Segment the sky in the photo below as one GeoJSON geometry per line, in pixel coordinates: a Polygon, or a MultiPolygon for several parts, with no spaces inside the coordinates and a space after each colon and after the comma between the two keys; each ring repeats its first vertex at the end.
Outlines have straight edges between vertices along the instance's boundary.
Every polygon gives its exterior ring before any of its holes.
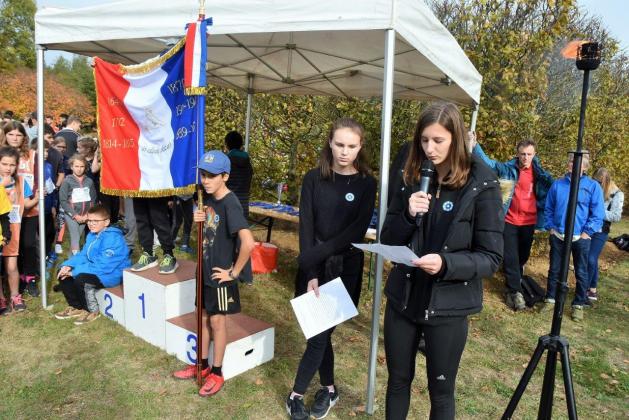
{"type": "MultiPolygon", "coordinates": [[[[629,2],[626,0],[578,0],[578,4],[587,11],[591,15],[599,16],[614,38],[619,41],[622,49],[629,51],[629,2]]],[[[80,7],[113,2],[110,0],[37,0],[38,7],[56,7],[71,8],[80,7]]],[[[53,63],[61,54],[70,59],[70,54],[53,51],[47,51],[45,57],[46,63],[53,63]]]]}

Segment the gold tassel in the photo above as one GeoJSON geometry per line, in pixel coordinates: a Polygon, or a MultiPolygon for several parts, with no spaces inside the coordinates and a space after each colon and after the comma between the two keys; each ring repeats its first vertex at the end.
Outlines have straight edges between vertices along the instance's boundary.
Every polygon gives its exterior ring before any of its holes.
{"type": "Polygon", "coordinates": [[[152,58],[142,63],[135,65],[127,65],[129,66],[120,65],[121,71],[125,74],[130,74],[135,75],[148,73],[156,68],[160,66],[166,61],[178,52],[185,44],[185,36],[174,45],[169,51],[162,55],[157,57],[152,58]]]}
{"type": "Polygon", "coordinates": [[[127,197],[154,198],[176,195],[194,194],[196,188],[196,184],[188,185],[189,186],[167,189],[144,191],[127,190],[107,188],[101,187],[101,192],[102,192],[108,195],[127,197]]]}

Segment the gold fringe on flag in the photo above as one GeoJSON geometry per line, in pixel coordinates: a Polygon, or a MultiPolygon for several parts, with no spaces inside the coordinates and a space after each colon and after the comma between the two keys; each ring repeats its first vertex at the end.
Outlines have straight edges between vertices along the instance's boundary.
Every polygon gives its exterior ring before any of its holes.
{"type": "Polygon", "coordinates": [[[186,186],[168,189],[141,191],[128,190],[105,188],[101,187],[101,192],[109,195],[127,197],[152,198],[172,196],[173,195],[180,195],[193,194],[196,190],[196,184],[186,186]]]}
{"type": "Polygon", "coordinates": [[[204,95],[208,92],[206,87],[188,87],[184,89],[184,94],[188,96],[197,95],[204,95]]]}
{"type": "Polygon", "coordinates": [[[160,66],[166,61],[178,52],[185,44],[185,37],[184,37],[176,43],[171,49],[162,55],[148,60],[142,63],[135,65],[120,65],[120,68],[123,74],[130,74],[135,75],[148,73],[153,70],[160,66]]]}

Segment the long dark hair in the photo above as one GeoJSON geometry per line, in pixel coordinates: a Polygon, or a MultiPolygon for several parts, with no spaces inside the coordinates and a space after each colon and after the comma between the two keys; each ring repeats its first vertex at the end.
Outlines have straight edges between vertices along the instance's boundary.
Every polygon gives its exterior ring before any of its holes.
{"type": "Polygon", "coordinates": [[[419,180],[421,165],[426,156],[421,145],[421,137],[425,128],[437,122],[452,134],[452,140],[447,158],[450,164],[450,172],[441,184],[454,188],[461,188],[467,181],[471,166],[471,156],[466,147],[467,135],[463,118],[458,108],[455,104],[447,102],[439,102],[432,104],[423,110],[418,120],[410,152],[405,164],[403,177],[405,185],[412,185],[419,180]]]}
{"type": "Polygon", "coordinates": [[[370,169],[367,163],[366,154],[364,146],[364,129],[362,125],[352,118],[346,117],[338,119],[331,125],[328,136],[320,155],[319,166],[322,178],[327,180],[333,177],[334,173],[332,169],[333,163],[333,156],[330,144],[334,136],[335,131],[339,129],[346,128],[351,130],[360,137],[360,142],[361,148],[358,153],[356,158],[353,163],[354,168],[363,176],[369,175],[370,169]]]}
{"type": "Polygon", "coordinates": [[[29,144],[29,137],[23,125],[16,121],[11,121],[4,125],[3,130],[5,137],[3,141],[2,145],[10,146],[6,139],[6,134],[12,131],[17,129],[23,136],[23,141],[20,147],[15,149],[19,150],[18,151],[21,157],[28,158],[30,149],[29,144]]]}

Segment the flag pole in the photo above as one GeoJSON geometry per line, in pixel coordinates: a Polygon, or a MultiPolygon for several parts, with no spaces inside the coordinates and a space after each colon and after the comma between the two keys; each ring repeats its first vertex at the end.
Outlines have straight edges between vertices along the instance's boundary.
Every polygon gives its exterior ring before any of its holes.
{"type": "MultiPolygon", "coordinates": [[[[197,335],[196,358],[196,372],[197,384],[200,389],[203,384],[202,369],[203,335],[202,331],[203,315],[203,301],[202,297],[203,281],[203,269],[202,265],[203,261],[202,257],[203,249],[203,238],[204,222],[202,221],[197,224],[197,248],[196,295],[197,335]]],[[[197,167],[199,156],[199,137],[201,130],[197,128],[200,127],[200,119],[204,110],[198,103],[196,116],[197,122],[196,138],[197,150],[197,167]]],[[[200,178],[199,171],[197,168],[197,207],[203,210],[203,189],[200,183],[200,178]]],[[[205,0],[200,0],[199,14],[198,18],[199,22],[205,19],[205,0]]],[[[205,101],[201,101],[203,105],[205,101]]]]}

